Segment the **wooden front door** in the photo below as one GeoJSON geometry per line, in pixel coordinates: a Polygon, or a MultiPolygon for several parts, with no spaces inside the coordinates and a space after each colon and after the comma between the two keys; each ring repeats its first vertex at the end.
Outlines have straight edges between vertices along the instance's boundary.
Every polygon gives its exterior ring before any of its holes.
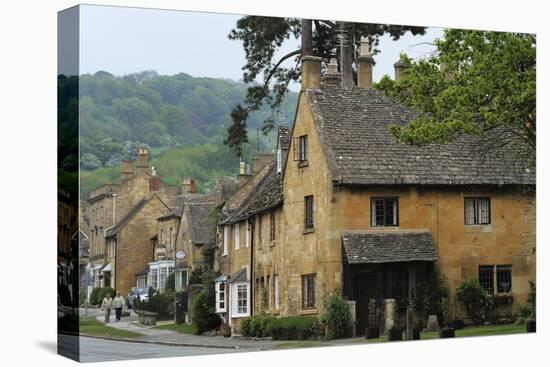
{"type": "Polygon", "coordinates": [[[356,335],[364,335],[368,320],[368,304],[370,299],[372,298],[376,299],[377,281],[376,273],[372,272],[356,275],[354,279],[354,298],[356,302],[356,335]]]}

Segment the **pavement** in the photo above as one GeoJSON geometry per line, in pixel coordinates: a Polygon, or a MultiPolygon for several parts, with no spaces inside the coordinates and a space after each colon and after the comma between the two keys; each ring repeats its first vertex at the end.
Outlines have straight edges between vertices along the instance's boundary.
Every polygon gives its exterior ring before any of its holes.
{"type": "MultiPolygon", "coordinates": [[[[127,339],[119,339],[120,341],[138,343],[147,343],[168,346],[174,346],[215,349],[256,351],[272,349],[280,341],[264,340],[253,340],[236,337],[232,338],[228,338],[221,336],[208,336],[179,333],[172,330],[165,330],[139,324],[137,315],[130,309],[130,316],[126,317],[122,317],[120,322],[115,320],[114,311],[111,315],[108,326],[119,329],[139,333],[143,336],[127,339]]],[[[88,309],[88,316],[94,316],[99,322],[104,322],[104,313],[97,309],[92,310],[88,309]]],[[[157,326],[174,323],[172,321],[158,321],[157,326]]]]}
{"type": "Polygon", "coordinates": [[[191,356],[231,353],[239,352],[239,350],[233,349],[206,348],[186,347],[177,347],[161,345],[149,345],[145,348],[141,345],[137,343],[99,339],[95,338],[81,337],[66,335],[59,335],[58,344],[61,353],[65,352],[61,346],[67,345],[66,352],[70,351],[75,352],[70,348],[75,342],[79,343],[78,352],[78,356],[71,355],[81,362],[120,361],[118,360],[160,358],[191,356]]]}

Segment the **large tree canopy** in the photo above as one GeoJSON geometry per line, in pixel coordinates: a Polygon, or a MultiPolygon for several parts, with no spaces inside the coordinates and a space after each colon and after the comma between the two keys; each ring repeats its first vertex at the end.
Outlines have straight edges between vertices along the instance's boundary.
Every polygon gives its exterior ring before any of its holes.
{"type": "Polygon", "coordinates": [[[242,41],[247,61],[243,67],[243,80],[250,85],[244,103],[234,107],[232,114],[233,125],[228,129],[224,143],[232,148],[240,156],[244,143],[248,142],[247,129],[247,121],[250,114],[264,105],[268,105],[272,112],[263,122],[262,131],[267,134],[274,126],[276,113],[284,100],[290,81],[300,81],[300,60],[302,56],[313,55],[322,57],[327,63],[332,56],[342,61],[340,67],[345,85],[352,85],[354,77],[354,60],[359,51],[361,36],[368,37],[373,53],[377,53],[378,37],[389,33],[395,41],[408,31],[415,35],[425,33],[425,27],[419,27],[341,22],[324,20],[312,20],[292,18],[281,18],[245,16],[238,20],[236,26],[229,34],[229,39],[242,41]],[[285,42],[292,38],[297,39],[301,38],[301,46],[279,58],[275,56],[285,42]],[[261,84],[256,82],[257,78],[262,78],[261,84]]]}
{"type": "Polygon", "coordinates": [[[491,131],[489,148],[500,148],[513,144],[513,151],[527,154],[529,166],[534,164],[536,147],[536,39],[534,34],[526,34],[460,30],[446,30],[443,38],[435,42],[437,50],[432,57],[414,62],[406,58],[402,60],[411,65],[397,83],[385,76],[375,87],[419,110],[423,114],[405,126],[392,126],[391,131],[398,140],[404,143],[419,145],[430,143],[446,143],[459,134],[482,134],[491,131]]]}

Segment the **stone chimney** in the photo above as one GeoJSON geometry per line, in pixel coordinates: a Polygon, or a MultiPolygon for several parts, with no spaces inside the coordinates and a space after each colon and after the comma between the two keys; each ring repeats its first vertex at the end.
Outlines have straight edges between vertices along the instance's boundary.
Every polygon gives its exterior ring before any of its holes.
{"type": "Polygon", "coordinates": [[[250,179],[252,175],[249,172],[250,170],[246,163],[242,161],[240,163],[239,169],[239,173],[238,177],[239,187],[241,187],[250,179]]]}
{"type": "Polygon", "coordinates": [[[142,171],[149,172],[149,153],[146,147],[140,147],[138,151],[136,169],[137,167],[137,173],[142,172],[142,171]]]}
{"type": "Polygon", "coordinates": [[[259,153],[258,156],[253,159],[252,170],[252,174],[255,174],[269,164],[274,161],[274,155],[271,153],[259,153]]]}
{"type": "Polygon", "coordinates": [[[192,194],[196,193],[196,184],[194,179],[192,178],[187,178],[187,177],[183,179],[182,184],[182,194],[192,194]]]}
{"type": "Polygon", "coordinates": [[[121,165],[121,182],[125,181],[131,177],[132,177],[133,173],[133,162],[130,160],[122,160],[121,165]]]}
{"type": "Polygon", "coordinates": [[[367,37],[361,37],[360,56],[356,59],[357,69],[357,83],[358,87],[363,88],[372,88],[373,80],[373,59],[370,53],[369,43],[367,37]]]}
{"type": "Polygon", "coordinates": [[[395,78],[395,82],[398,82],[402,77],[405,70],[411,66],[409,65],[404,63],[400,60],[398,60],[394,65],[395,75],[394,80],[395,78]]]}
{"type": "Polygon", "coordinates": [[[310,89],[320,89],[321,75],[321,63],[322,59],[320,57],[312,56],[305,56],[300,60],[302,61],[301,68],[301,90],[310,89]]]}
{"type": "Polygon", "coordinates": [[[331,58],[329,63],[327,65],[327,72],[322,78],[322,83],[325,85],[336,85],[341,86],[342,84],[342,76],[340,72],[339,74],[338,68],[338,64],[336,58],[331,58]]]}

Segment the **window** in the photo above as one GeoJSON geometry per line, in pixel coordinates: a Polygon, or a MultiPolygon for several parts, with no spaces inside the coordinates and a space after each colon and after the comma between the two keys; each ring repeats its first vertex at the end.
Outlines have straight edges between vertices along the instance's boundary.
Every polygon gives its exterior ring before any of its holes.
{"type": "Polygon", "coordinates": [[[486,290],[489,294],[493,294],[494,292],[494,287],[493,266],[479,266],[479,282],[482,288],[486,290]]]}
{"type": "Polygon", "coordinates": [[[311,196],[307,196],[304,198],[305,208],[305,229],[313,229],[314,227],[313,214],[313,196],[309,195],[311,196]]]}
{"type": "Polygon", "coordinates": [[[232,317],[245,317],[249,316],[250,312],[249,308],[249,290],[248,283],[233,283],[231,289],[232,287],[232,317]]]}
{"type": "Polygon", "coordinates": [[[224,226],[223,229],[223,256],[229,255],[228,254],[228,250],[229,232],[229,228],[228,226],[224,226]]]}
{"type": "Polygon", "coordinates": [[[307,135],[304,135],[297,138],[294,138],[294,161],[305,162],[308,160],[308,139],[307,135]]]}
{"type": "Polygon", "coordinates": [[[373,227],[388,226],[398,226],[399,217],[398,212],[398,198],[394,197],[386,197],[382,198],[371,198],[371,221],[373,227]]]}
{"type": "Polygon", "coordinates": [[[188,285],[187,282],[187,277],[188,273],[187,269],[180,269],[176,271],[175,276],[175,287],[176,291],[180,291],[188,285]]]}
{"type": "Polygon", "coordinates": [[[172,240],[173,241],[172,237],[173,229],[174,228],[170,227],[169,232],[169,243],[170,249],[173,249],[173,244],[172,240]]]}
{"type": "Polygon", "coordinates": [[[235,243],[235,249],[239,249],[240,247],[240,223],[236,223],[234,226],[234,231],[235,239],[234,237],[235,243]]]}
{"type": "Polygon", "coordinates": [[[258,245],[261,246],[262,242],[262,215],[259,215],[258,218],[258,245]]]}
{"type": "Polygon", "coordinates": [[[490,198],[465,198],[465,225],[481,225],[490,224],[490,198]]]}
{"type": "Polygon", "coordinates": [[[151,283],[150,281],[151,286],[155,289],[158,289],[158,269],[151,269],[151,283]]]}
{"type": "Polygon", "coordinates": [[[282,152],[281,148],[278,148],[277,151],[277,173],[281,173],[282,169],[282,152]]]}
{"type": "Polygon", "coordinates": [[[159,288],[158,288],[161,292],[164,290],[164,286],[168,271],[169,270],[165,267],[161,267],[160,269],[159,267],[159,285],[158,283],[159,288]]]}
{"type": "Polygon", "coordinates": [[[302,275],[302,309],[312,308],[316,308],[315,293],[315,284],[316,274],[311,274],[307,275],[302,275]]]}
{"type": "Polygon", "coordinates": [[[159,239],[159,244],[163,244],[163,234],[164,230],[162,229],[161,228],[159,239]]]}
{"type": "Polygon", "coordinates": [[[499,265],[496,267],[497,293],[512,292],[512,265],[499,265]]]}
{"type": "Polygon", "coordinates": [[[274,289],[273,293],[274,297],[274,305],[275,309],[279,310],[279,278],[278,274],[275,274],[273,277],[273,285],[274,289]]]}
{"type": "Polygon", "coordinates": [[[217,282],[216,285],[216,312],[226,312],[227,308],[226,307],[226,282],[222,281],[223,282],[217,282]]]}
{"type": "Polygon", "coordinates": [[[276,223],[275,212],[271,212],[270,215],[270,240],[273,241],[275,240],[276,232],[276,223]]]}

